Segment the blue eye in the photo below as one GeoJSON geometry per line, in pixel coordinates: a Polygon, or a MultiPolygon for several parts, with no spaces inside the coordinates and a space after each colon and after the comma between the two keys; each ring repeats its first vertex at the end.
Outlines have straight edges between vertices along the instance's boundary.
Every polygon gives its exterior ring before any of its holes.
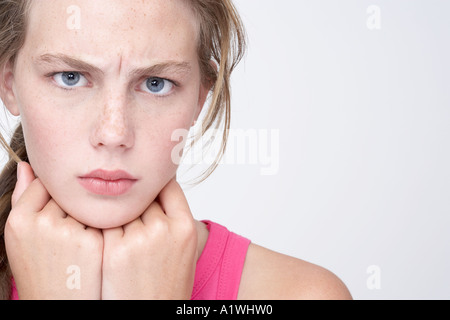
{"type": "Polygon", "coordinates": [[[149,92],[156,95],[163,96],[169,94],[173,88],[174,84],[170,81],[165,79],[154,77],[150,78],[149,78],[142,84],[140,89],[146,92],[149,92]]]}
{"type": "Polygon", "coordinates": [[[61,72],[53,75],[53,78],[58,85],[64,88],[80,87],[83,86],[87,85],[88,83],[87,79],[81,74],[77,72],[61,72]]]}

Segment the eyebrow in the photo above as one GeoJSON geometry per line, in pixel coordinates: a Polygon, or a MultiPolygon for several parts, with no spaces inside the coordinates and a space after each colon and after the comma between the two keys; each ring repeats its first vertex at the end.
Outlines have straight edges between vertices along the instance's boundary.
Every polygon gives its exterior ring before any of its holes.
{"type": "MultiPolygon", "coordinates": [[[[99,68],[91,64],[64,54],[43,54],[36,59],[36,63],[53,64],[63,64],[74,70],[65,70],[68,71],[82,71],[97,74],[104,74],[104,72],[99,68]]],[[[166,72],[171,73],[176,73],[183,74],[188,73],[192,70],[190,63],[186,62],[169,61],[165,61],[160,63],[146,67],[133,69],[128,74],[129,77],[139,77],[162,74],[166,72]]]]}
{"type": "MultiPolygon", "coordinates": [[[[37,64],[47,64],[51,65],[58,64],[63,64],[75,70],[82,70],[86,72],[103,74],[102,70],[90,64],[63,54],[43,54],[36,59],[37,64]]],[[[65,71],[71,71],[70,69],[65,71]]]]}

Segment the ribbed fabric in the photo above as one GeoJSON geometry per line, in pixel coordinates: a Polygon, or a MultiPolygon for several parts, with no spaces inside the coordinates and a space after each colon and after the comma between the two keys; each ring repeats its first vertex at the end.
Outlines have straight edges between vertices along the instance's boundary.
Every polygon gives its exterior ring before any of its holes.
{"type": "Polygon", "coordinates": [[[209,236],[204,249],[197,263],[195,279],[191,300],[235,300],[238,294],[241,277],[248,248],[250,242],[249,240],[231,232],[221,225],[208,221],[203,221],[207,226],[209,230],[209,236]]]}

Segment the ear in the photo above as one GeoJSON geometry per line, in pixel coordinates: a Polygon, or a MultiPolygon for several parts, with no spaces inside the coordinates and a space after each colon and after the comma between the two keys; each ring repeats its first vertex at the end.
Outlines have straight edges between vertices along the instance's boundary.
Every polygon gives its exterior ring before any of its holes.
{"type": "Polygon", "coordinates": [[[14,93],[13,87],[14,75],[13,64],[9,61],[0,67],[0,98],[4,104],[11,114],[15,116],[19,116],[20,112],[18,106],[16,97],[14,93]]]}

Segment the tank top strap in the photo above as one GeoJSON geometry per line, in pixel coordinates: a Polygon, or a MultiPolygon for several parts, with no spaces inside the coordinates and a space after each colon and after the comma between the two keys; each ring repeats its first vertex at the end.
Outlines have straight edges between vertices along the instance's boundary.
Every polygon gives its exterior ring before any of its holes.
{"type": "Polygon", "coordinates": [[[191,300],[235,300],[238,294],[241,276],[248,248],[250,241],[247,239],[229,231],[225,227],[210,221],[206,220],[202,223],[205,223],[209,231],[209,235],[204,249],[197,263],[194,285],[191,300]]]}

